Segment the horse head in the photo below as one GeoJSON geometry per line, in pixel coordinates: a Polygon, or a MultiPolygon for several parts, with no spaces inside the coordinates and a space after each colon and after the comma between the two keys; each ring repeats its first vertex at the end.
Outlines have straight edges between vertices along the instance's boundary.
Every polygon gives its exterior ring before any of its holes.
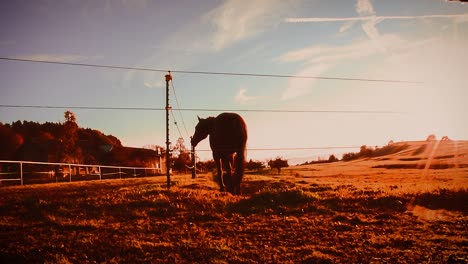
{"type": "Polygon", "coordinates": [[[199,121],[195,128],[195,132],[191,139],[191,146],[196,147],[198,143],[204,139],[209,135],[212,130],[214,126],[214,119],[215,118],[211,117],[204,119],[197,116],[199,121]]]}

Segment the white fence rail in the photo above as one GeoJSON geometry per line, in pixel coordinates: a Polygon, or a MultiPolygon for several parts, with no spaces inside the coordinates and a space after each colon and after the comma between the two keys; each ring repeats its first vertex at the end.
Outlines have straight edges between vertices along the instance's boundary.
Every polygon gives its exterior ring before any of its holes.
{"type": "Polygon", "coordinates": [[[21,185],[28,184],[60,182],[66,182],[92,180],[117,179],[135,177],[144,177],[162,175],[163,171],[159,168],[143,167],[104,166],[106,165],[92,165],[65,163],[52,163],[42,162],[22,161],[0,160],[0,184],[3,185],[5,183],[16,184],[20,183],[21,185]]]}

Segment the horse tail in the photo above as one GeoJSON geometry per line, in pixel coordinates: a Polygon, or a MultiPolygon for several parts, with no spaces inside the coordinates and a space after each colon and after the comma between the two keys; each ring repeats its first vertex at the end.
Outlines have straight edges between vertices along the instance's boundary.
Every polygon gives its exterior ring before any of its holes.
{"type": "Polygon", "coordinates": [[[238,164],[235,164],[240,166],[242,172],[243,172],[245,159],[247,155],[247,151],[246,147],[248,136],[247,130],[247,126],[245,122],[242,117],[240,117],[241,135],[241,149],[238,151],[241,153],[237,153],[239,157],[239,158],[237,161],[238,164]]]}
{"type": "Polygon", "coordinates": [[[247,127],[244,120],[243,121],[242,117],[238,116],[239,123],[240,127],[239,136],[240,141],[236,153],[234,162],[235,164],[234,187],[233,193],[238,195],[239,193],[240,195],[240,184],[242,180],[244,172],[245,161],[246,157],[246,153],[247,131],[247,127]]]}

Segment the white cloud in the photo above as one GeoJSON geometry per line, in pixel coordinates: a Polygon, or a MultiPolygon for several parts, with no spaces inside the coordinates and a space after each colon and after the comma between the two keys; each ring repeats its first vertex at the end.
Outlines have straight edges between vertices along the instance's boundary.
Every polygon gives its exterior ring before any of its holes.
{"type": "Polygon", "coordinates": [[[255,97],[249,96],[245,93],[247,93],[247,90],[243,88],[241,88],[235,96],[234,99],[235,102],[239,104],[246,104],[250,102],[255,99],[255,97]]]}
{"type": "Polygon", "coordinates": [[[339,32],[340,33],[341,33],[345,32],[351,28],[355,23],[355,21],[347,21],[340,27],[339,32]]]}
{"type": "Polygon", "coordinates": [[[375,12],[371,2],[371,0],[358,0],[356,6],[356,11],[360,16],[371,15],[375,15],[375,12]]]}
{"type": "Polygon", "coordinates": [[[33,54],[35,55],[21,56],[19,57],[20,59],[29,60],[45,61],[62,62],[75,62],[82,61],[90,59],[94,59],[98,57],[94,56],[85,56],[70,54],[33,54]]]}
{"type": "Polygon", "coordinates": [[[377,21],[376,19],[371,19],[362,23],[362,28],[369,38],[374,39],[380,36],[379,32],[376,27],[377,21]]]}
{"type": "Polygon", "coordinates": [[[366,21],[375,19],[379,22],[385,20],[398,20],[421,19],[453,19],[454,22],[464,22],[468,21],[468,13],[464,14],[443,14],[429,15],[407,16],[372,16],[350,17],[321,17],[299,18],[286,18],[284,21],[288,23],[306,23],[311,22],[309,23],[328,22],[336,22],[359,21],[366,21]]]}
{"type": "Polygon", "coordinates": [[[363,30],[370,39],[374,41],[375,44],[381,46],[379,47],[383,47],[383,43],[379,42],[379,38],[380,34],[376,26],[379,21],[382,21],[376,18],[376,13],[371,2],[371,0],[358,0],[356,6],[356,11],[361,17],[366,16],[371,19],[369,19],[364,21],[361,25],[361,26],[363,30]]]}
{"type": "Polygon", "coordinates": [[[204,18],[214,26],[215,30],[211,38],[213,48],[218,51],[265,31],[274,26],[276,21],[289,9],[290,1],[274,0],[254,0],[250,1],[228,0],[207,14],[204,18]]]}
{"type": "Polygon", "coordinates": [[[162,77],[161,80],[157,81],[152,81],[150,80],[144,81],[144,86],[148,88],[160,88],[165,87],[165,85],[162,80],[162,77]]]}
{"type": "MultiPolygon", "coordinates": [[[[340,64],[376,55],[384,55],[395,60],[401,60],[410,52],[424,46],[429,45],[435,41],[432,39],[412,42],[405,40],[394,34],[386,34],[377,37],[375,40],[367,39],[359,41],[343,46],[335,46],[329,45],[313,46],[289,52],[277,58],[276,62],[284,63],[299,62],[304,64],[304,69],[294,74],[304,76],[321,76],[330,69],[340,64]],[[384,46],[376,45],[376,42],[385,44],[384,46]]],[[[307,94],[313,91],[313,88],[317,81],[316,79],[296,79],[292,78],[288,81],[288,85],[281,98],[284,100],[296,98],[307,94]]],[[[403,80],[419,80],[408,76],[404,76],[403,80]]],[[[395,76],[386,76],[387,79],[399,79],[395,76]]],[[[370,76],[383,76],[378,74],[370,76]]]]}
{"type": "Polygon", "coordinates": [[[386,34],[377,37],[377,42],[381,43],[385,43],[385,49],[383,49],[378,45],[375,44],[373,40],[368,40],[368,39],[359,41],[343,46],[335,46],[329,45],[313,46],[289,52],[282,55],[275,60],[283,63],[290,62],[304,62],[307,64],[314,64],[318,63],[333,64],[345,59],[357,59],[381,53],[387,51],[397,51],[406,49],[410,45],[415,45],[402,39],[398,36],[393,34],[386,34]]]}
{"type": "Polygon", "coordinates": [[[428,15],[406,16],[377,16],[369,0],[359,0],[356,6],[356,10],[360,17],[322,17],[300,18],[286,18],[284,22],[293,23],[309,23],[332,22],[347,22],[339,28],[339,33],[342,33],[348,30],[357,22],[362,22],[361,27],[368,37],[373,40],[375,44],[380,45],[381,49],[385,50],[385,43],[380,41],[379,42],[380,33],[375,25],[385,20],[403,20],[426,19],[451,19],[454,24],[459,24],[468,22],[468,13],[462,14],[438,14],[428,15]]]}
{"type": "MultiPolygon", "coordinates": [[[[283,100],[287,100],[299,97],[307,94],[311,92],[313,87],[317,81],[317,79],[307,78],[289,78],[288,85],[286,89],[283,93],[281,99],[283,100]]],[[[330,65],[321,63],[323,64],[319,64],[307,67],[298,73],[296,75],[303,76],[319,76],[323,74],[327,70],[330,68],[330,65]]]]}
{"type": "Polygon", "coordinates": [[[468,22],[468,14],[439,14],[429,15],[407,16],[377,16],[373,6],[371,0],[357,0],[355,9],[359,17],[347,17],[335,18],[331,17],[319,18],[288,18],[284,21],[297,23],[302,22],[347,22],[339,28],[339,33],[342,33],[350,29],[356,21],[361,21],[361,27],[368,37],[373,40],[375,44],[380,45],[383,50],[384,48],[383,43],[378,41],[380,34],[379,30],[376,28],[378,23],[385,20],[397,20],[420,19],[453,19],[453,23],[461,23],[468,22]]]}

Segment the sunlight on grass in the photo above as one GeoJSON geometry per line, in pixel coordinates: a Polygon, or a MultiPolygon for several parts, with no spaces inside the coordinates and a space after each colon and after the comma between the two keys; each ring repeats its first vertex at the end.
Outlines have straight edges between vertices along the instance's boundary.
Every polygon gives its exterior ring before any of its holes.
{"type": "MultiPolygon", "coordinates": [[[[50,184],[0,188],[0,207],[2,214],[0,225],[2,232],[0,259],[6,263],[29,262],[60,263],[79,263],[83,262],[114,263],[130,262],[141,263],[165,263],[296,262],[314,263],[359,262],[414,262],[446,262],[449,258],[464,259],[467,248],[466,218],[468,193],[466,168],[456,168],[431,170],[428,176],[422,177],[421,170],[373,168],[375,162],[363,160],[357,162],[312,165],[286,169],[279,175],[246,175],[242,185],[242,195],[236,196],[218,191],[211,173],[202,174],[193,180],[190,175],[172,175],[172,186],[168,191],[164,177],[50,184]],[[444,245],[444,252],[437,249],[440,244],[444,245]]],[[[399,162],[419,162],[412,159],[398,157],[399,162]]],[[[395,160],[384,160],[379,162],[395,162],[395,160]]]]}

